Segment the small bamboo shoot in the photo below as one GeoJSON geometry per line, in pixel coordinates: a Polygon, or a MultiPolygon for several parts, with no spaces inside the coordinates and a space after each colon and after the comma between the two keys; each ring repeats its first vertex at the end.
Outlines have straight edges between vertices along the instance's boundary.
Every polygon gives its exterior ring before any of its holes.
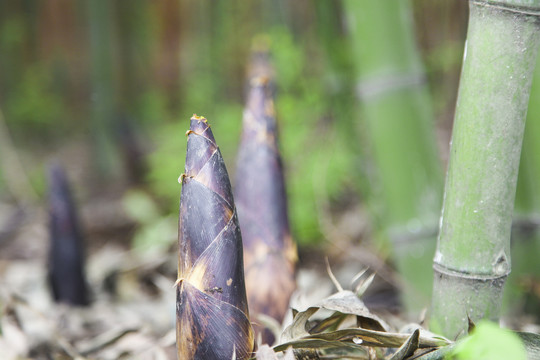
{"type": "Polygon", "coordinates": [[[79,306],[88,305],[89,297],[84,271],[84,245],[74,203],[65,173],[59,165],[53,164],[49,170],[49,223],[51,247],[49,251],[48,278],[54,298],[56,302],[79,306]]]}

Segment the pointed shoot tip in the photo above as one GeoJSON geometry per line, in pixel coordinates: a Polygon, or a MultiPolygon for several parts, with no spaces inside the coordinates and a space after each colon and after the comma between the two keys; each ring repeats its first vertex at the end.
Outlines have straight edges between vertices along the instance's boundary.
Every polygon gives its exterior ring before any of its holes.
{"type": "Polygon", "coordinates": [[[265,86],[269,83],[270,80],[268,76],[260,75],[262,76],[258,76],[254,77],[250,80],[250,84],[252,87],[265,86]]]}
{"type": "Polygon", "coordinates": [[[207,121],[207,119],[203,116],[198,116],[197,114],[193,114],[192,118],[190,119],[194,120],[201,121],[206,123],[207,121]]]}

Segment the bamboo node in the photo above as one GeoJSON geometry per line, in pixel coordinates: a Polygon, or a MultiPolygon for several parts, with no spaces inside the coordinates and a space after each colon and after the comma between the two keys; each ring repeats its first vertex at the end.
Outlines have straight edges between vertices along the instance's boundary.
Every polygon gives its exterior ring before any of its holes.
{"type": "Polygon", "coordinates": [[[443,265],[434,262],[433,268],[435,273],[449,278],[462,278],[474,281],[486,282],[493,281],[504,280],[508,275],[511,271],[506,271],[505,273],[489,274],[475,274],[467,271],[450,269],[443,265]]]}

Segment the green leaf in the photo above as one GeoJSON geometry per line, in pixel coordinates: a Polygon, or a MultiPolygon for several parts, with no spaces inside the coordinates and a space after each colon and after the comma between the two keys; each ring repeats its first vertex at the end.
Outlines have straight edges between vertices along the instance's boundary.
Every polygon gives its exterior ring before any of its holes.
{"type": "Polygon", "coordinates": [[[175,242],[178,224],[178,220],[173,217],[175,216],[167,216],[145,224],[137,231],[133,239],[133,246],[134,250],[143,255],[155,252],[158,253],[163,253],[175,242]]]}
{"type": "Polygon", "coordinates": [[[474,332],[457,345],[450,359],[463,360],[503,360],[507,359],[520,360],[526,360],[527,356],[525,348],[518,335],[508,330],[502,329],[497,325],[488,321],[481,321],[475,328],[474,332]]]}
{"type": "Polygon", "coordinates": [[[160,217],[159,211],[155,203],[151,197],[146,193],[142,191],[138,190],[133,190],[126,193],[123,198],[123,206],[126,212],[130,217],[138,222],[143,224],[147,224],[154,221],[160,217]]]}

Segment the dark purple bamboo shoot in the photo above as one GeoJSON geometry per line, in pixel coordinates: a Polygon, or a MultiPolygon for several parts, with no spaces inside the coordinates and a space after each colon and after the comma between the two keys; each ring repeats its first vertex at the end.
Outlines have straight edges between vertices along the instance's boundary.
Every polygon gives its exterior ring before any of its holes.
{"type": "Polygon", "coordinates": [[[48,270],[48,278],[53,297],[56,302],[79,306],[88,305],[89,301],[89,294],[84,272],[84,245],[75,207],[64,171],[58,164],[52,164],[49,169],[49,199],[50,243],[48,270]]]}
{"type": "MultiPolygon", "coordinates": [[[[290,297],[296,287],[295,278],[295,264],[297,257],[296,249],[290,234],[287,210],[286,192],[281,159],[277,143],[277,132],[272,95],[267,77],[261,76],[251,79],[247,103],[243,117],[243,130],[237,165],[235,195],[244,244],[244,256],[247,294],[250,311],[255,319],[258,314],[269,316],[281,323],[288,309],[290,297]]],[[[275,339],[271,332],[255,322],[254,329],[262,334],[263,343],[272,344],[275,339]]]]}
{"type": "Polygon", "coordinates": [[[254,337],[249,318],[245,287],[242,251],[242,240],[228,174],[222,157],[206,118],[193,115],[191,119],[190,129],[187,133],[188,137],[185,172],[181,177],[182,183],[179,223],[179,274],[177,284],[177,341],[178,359],[233,359],[233,353],[236,359],[249,359],[254,349],[254,337]]]}

